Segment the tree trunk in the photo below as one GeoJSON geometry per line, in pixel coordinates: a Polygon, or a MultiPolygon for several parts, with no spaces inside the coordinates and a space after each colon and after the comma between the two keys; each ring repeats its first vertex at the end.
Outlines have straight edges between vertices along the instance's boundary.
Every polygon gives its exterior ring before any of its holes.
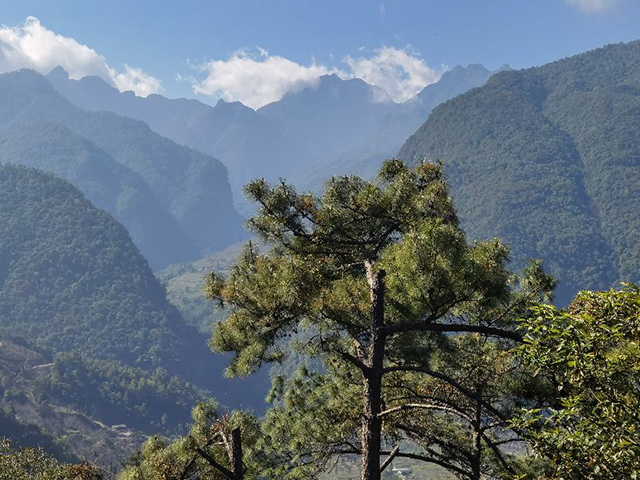
{"type": "Polygon", "coordinates": [[[472,466],[472,480],[480,480],[481,478],[482,445],[482,439],[481,435],[482,431],[482,406],[481,402],[482,390],[477,388],[476,393],[476,403],[474,427],[474,456],[472,466]]]}
{"type": "Polygon", "coordinates": [[[243,455],[241,439],[241,432],[239,428],[234,428],[231,433],[231,442],[229,456],[230,462],[235,480],[244,480],[243,455]]]}
{"type": "Polygon", "coordinates": [[[367,264],[367,278],[369,282],[372,304],[372,309],[368,357],[366,361],[368,369],[364,374],[364,405],[362,425],[362,469],[361,480],[380,480],[381,476],[380,460],[381,456],[382,419],[379,414],[382,410],[382,376],[386,339],[386,335],[383,330],[384,324],[384,279],[385,273],[382,269],[374,275],[370,264],[367,264]]]}

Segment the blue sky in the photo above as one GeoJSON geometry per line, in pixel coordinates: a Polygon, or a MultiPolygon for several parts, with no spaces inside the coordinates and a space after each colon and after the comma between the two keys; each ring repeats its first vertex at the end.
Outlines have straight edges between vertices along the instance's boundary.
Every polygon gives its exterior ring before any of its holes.
{"type": "Polygon", "coordinates": [[[132,89],[143,95],[158,91],[170,97],[189,96],[213,103],[219,98],[238,99],[255,106],[312,83],[323,73],[336,73],[346,78],[359,77],[389,90],[396,102],[404,100],[414,91],[435,80],[446,68],[480,62],[492,70],[509,63],[514,69],[538,65],[609,43],[640,39],[640,0],[397,0],[375,1],[353,0],[330,1],[286,0],[153,0],[55,0],[0,1],[0,72],[26,66],[46,72],[55,61],[63,62],[74,78],[89,74],[100,75],[121,90],[132,89]]]}

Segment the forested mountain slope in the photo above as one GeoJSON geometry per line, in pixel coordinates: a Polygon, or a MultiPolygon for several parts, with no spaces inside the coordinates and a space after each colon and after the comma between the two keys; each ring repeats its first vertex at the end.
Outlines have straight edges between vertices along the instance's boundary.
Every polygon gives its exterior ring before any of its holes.
{"type": "Polygon", "coordinates": [[[638,280],[640,269],[640,82],[640,42],[612,45],[536,68],[499,73],[491,78],[484,87],[471,91],[436,108],[429,118],[401,149],[399,156],[415,163],[424,157],[443,160],[461,218],[471,237],[501,237],[512,246],[515,259],[520,261],[527,257],[542,257],[560,281],[560,296],[565,300],[579,289],[598,289],[608,287],[618,280],[638,280]]]}
{"type": "MultiPolygon", "coordinates": [[[[84,458],[99,462],[104,467],[117,466],[132,454],[144,438],[139,432],[133,431],[131,426],[121,430],[114,429],[105,417],[91,416],[74,407],[86,397],[85,387],[91,392],[91,385],[83,384],[81,389],[76,391],[75,402],[62,401],[53,393],[52,385],[65,386],[65,379],[61,379],[51,358],[20,341],[2,338],[0,344],[0,430],[4,438],[10,438],[16,447],[41,447],[60,460],[77,462],[84,458]]],[[[103,405],[96,405],[94,409],[104,414],[103,405]]],[[[151,407],[155,406],[151,395],[146,395],[151,407]]],[[[120,420],[114,423],[121,424],[125,422],[120,420]]],[[[83,372],[77,372],[80,379],[83,372]]]]}
{"type": "Polygon", "coordinates": [[[126,230],[106,213],[95,208],[70,184],[49,174],[21,167],[3,166],[0,170],[0,302],[1,327],[6,333],[26,338],[38,345],[57,351],[70,351],[78,348],[98,358],[117,360],[130,365],[158,366],[175,363],[185,343],[178,332],[183,325],[179,315],[166,299],[164,289],[155,279],[145,260],[130,240],[126,230]]]}
{"type": "MultiPolygon", "coordinates": [[[[53,162],[33,159],[29,135],[15,136],[25,125],[40,129],[43,124],[54,124],[62,126],[94,145],[90,156],[77,155],[77,139],[63,132],[65,139],[72,142],[62,155],[60,146],[62,142],[51,128],[36,137],[39,147],[35,153],[51,157],[52,150],[64,163],[92,164],[94,179],[101,179],[100,168],[106,168],[107,156],[121,165],[117,172],[111,172],[103,181],[108,183],[114,175],[129,177],[127,188],[102,185],[104,191],[115,190],[108,203],[117,207],[111,212],[130,228],[135,239],[156,268],[195,256],[206,251],[219,249],[244,237],[241,219],[234,210],[226,170],[222,164],[213,158],[177,144],[153,132],[144,123],[110,113],[86,112],[73,105],[54,90],[45,78],[31,71],[25,70],[0,76],[0,130],[12,129],[12,150],[18,153],[16,159],[4,157],[4,161],[21,161],[51,169],[53,162]],[[174,237],[176,244],[162,240],[155,242],[159,231],[175,228],[177,224],[178,232],[167,234],[174,237]],[[151,209],[139,208],[141,204],[157,203],[151,209]],[[167,243],[166,249],[158,251],[163,242],[167,243]],[[173,221],[163,223],[167,216],[173,217],[173,221]],[[156,202],[150,202],[150,194],[155,198],[156,202]],[[158,207],[165,210],[164,214],[158,211],[158,207]]],[[[108,168],[114,170],[112,161],[108,168]]],[[[80,183],[81,189],[87,185],[80,183]]]]}
{"type": "MultiPolygon", "coordinates": [[[[221,375],[227,360],[222,356],[212,354],[205,344],[205,338],[186,325],[177,310],[167,300],[164,287],[157,281],[145,260],[131,241],[126,230],[105,212],[97,209],[66,181],[40,171],[24,167],[4,166],[0,168],[0,312],[0,335],[25,338],[34,345],[46,348],[53,353],[76,352],[91,359],[115,362],[153,372],[160,368],[170,375],[177,375],[209,390],[224,404],[261,406],[264,387],[226,380],[221,375]]],[[[92,365],[98,371],[109,370],[106,366],[92,365]]]]}

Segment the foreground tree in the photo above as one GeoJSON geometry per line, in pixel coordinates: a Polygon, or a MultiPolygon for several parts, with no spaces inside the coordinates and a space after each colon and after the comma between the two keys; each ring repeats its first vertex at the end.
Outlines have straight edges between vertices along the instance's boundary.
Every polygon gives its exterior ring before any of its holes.
{"type": "MultiPolygon", "coordinates": [[[[321,199],[309,194],[300,195],[284,183],[272,188],[262,180],[251,183],[245,191],[261,206],[258,214],[248,222],[256,234],[273,249],[263,254],[249,244],[227,279],[211,274],[206,293],[226,306],[231,314],[215,327],[211,343],[216,350],[236,353],[229,367],[229,374],[249,375],[264,363],[283,359],[287,336],[302,334],[299,350],[321,360],[323,370],[277,384],[274,393],[279,406],[269,414],[266,425],[272,436],[267,443],[287,447],[284,459],[272,449],[271,460],[276,477],[308,478],[341,453],[361,455],[362,480],[377,480],[394,457],[407,457],[439,464],[466,478],[478,479],[487,465],[486,455],[502,455],[498,445],[489,445],[488,426],[505,428],[508,416],[496,406],[498,391],[476,391],[454,374],[436,370],[436,354],[449,349],[454,353],[464,341],[457,337],[471,335],[481,344],[494,338],[500,352],[521,336],[514,329],[514,319],[552,288],[552,282],[535,265],[516,291],[512,276],[505,267],[509,251],[497,240],[469,245],[457,222],[439,164],[422,163],[412,170],[396,159],[385,163],[375,183],[349,176],[331,179],[321,199]],[[443,435],[437,431],[449,413],[465,419],[472,405],[476,427],[474,460],[443,462],[443,435]],[[420,454],[399,444],[401,439],[422,440],[430,437],[420,454]],[[447,402],[452,394],[466,401],[464,408],[447,402]],[[418,415],[429,419],[429,427],[416,429],[418,415]]],[[[509,465],[504,457],[493,464],[509,465]]],[[[489,358],[481,353],[478,362],[489,358]]]]}
{"type": "Polygon", "coordinates": [[[640,470],[640,288],[629,284],[622,291],[594,292],[580,292],[567,310],[559,310],[550,305],[537,308],[537,314],[524,321],[527,334],[526,341],[518,350],[523,360],[536,369],[540,378],[548,382],[559,393],[556,402],[545,407],[528,410],[516,426],[529,431],[528,439],[537,451],[551,459],[554,467],[552,478],[565,479],[599,480],[630,479],[638,478],[640,470]]]}
{"type": "MultiPolygon", "coordinates": [[[[529,376],[505,350],[505,343],[469,333],[448,339],[439,352],[433,353],[429,362],[430,376],[419,372],[389,374],[383,381],[384,408],[381,414],[384,439],[381,468],[396,457],[439,465],[461,479],[494,478],[513,478],[526,472],[539,473],[545,464],[508,453],[522,449],[504,447],[523,447],[519,436],[507,426],[507,420],[538,396],[545,394],[546,389],[536,390],[529,376]]],[[[293,379],[280,378],[276,381],[272,393],[275,405],[268,412],[263,425],[264,440],[260,444],[260,453],[267,457],[262,464],[270,468],[268,478],[304,479],[316,477],[333,466],[338,455],[360,454],[358,431],[362,405],[362,388],[355,373],[342,367],[328,369],[328,373],[311,372],[302,368],[293,379]]]]}
{"type": "Polygon", "coordinates": [[[103,478],[100,470],[96,467],[87,463],[75,464],[68,464],[59,461],[39,448],[13,448],[9,440],[0,438],[0,480],[99,480],[103,478]]]}
{"type": "Polygon", "coordinates": [[[227,415],[221,415],[215,402],[211,401],[197,405],[192,411],[192,425],[188,435],[171,441],[155,436],[149,439],[134,458],[129,463],[119,478],[125,480],[247,480],[256,479],[259,471],[251,468],[252,458],[245,459],[243,455],[245,448],[249,449],[256,443],[260,430],[256,418],[249,414],[239,411],[235,411],[227,415]]]}

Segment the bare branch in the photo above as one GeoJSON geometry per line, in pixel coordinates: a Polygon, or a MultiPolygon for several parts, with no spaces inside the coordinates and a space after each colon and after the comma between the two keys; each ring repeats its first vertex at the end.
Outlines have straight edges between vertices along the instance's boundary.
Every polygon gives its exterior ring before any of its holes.
{"type": "Polygon", "coordinates": [[[511,474],[515,474],[515,470],[513,468],[506,460],[503,456],[503,452],[499,449],[498,445],[493,442],[488,436],[481,432],[481,435],[485,442],[494,453],[499,461],[507,471],[511,474]]]}
{"type": "Polygon", "coordinates": [[[434,404],[412,404],[405,404],[395,407],[386,410],[378,414],[379,418],[399,411],[414,409],[419,409],[436,410],[449,412],[461,417],[471,422],[472,420],[468,416],[457,410],[453,408],[442,405],[434,404]]]}
{"type": "MultiPolygon", "coordinates": [[[[429,369],[425,367],[408,365],[399,365],[395,366],[387,367],[383,370],[383,374],[394,372],[410,372],[423,373],[427,375],[444,381],[452,386],[469,398],[474,400],[477,398],[475,392],[465,387],[455,380],[448,376],[441,373],[429,369]]],[[[490,404],[481,398],[480,403],[491,413],[502,421],[507,422],[509,419],[490,404]]]]}
{"type": "Polygon", "coordinates": [[[345,360],[355,366],[359,369],[364,373],[368,372],[369,368],[366,364],[356,357],[352,355],[347,352],[337,349],[333,349],[333,351],[345,360]]]}
{"type": "MultiPolygon", "coordinates": [[[[429,457],[417,454],[411,453],[398,453],[395,457],[404,458],[408,458],[438,465],[446,469],[452,470],[465,477],[468,476],[468,472],[461,468],[457,466],[439,459],[433,457],[429,457]]],[[[382,454],[387,453],[385,452],[381,452],[382,454]]]]}
{"type": "Polygon", "coordinates": [[[235,474],[219,463],[210,455],[205,451],[199,447],[196,448],[197,453],[201,455],[210,465],[221,473],[229,480],[235,480],[235,474]]]}
{"type": "Polygon", "coordinates": [[[519,333],[509,330],[486,326],[479,325],[457,324],[442,324],[419,321],[421,322],[398,323],[385,326],[386,335],[391,335],[401,333],[423,331],[462,333],[479,333],[491,336],[506,338],[520,342],[524,339],[519,333]]]}
{"type": "Polygon", "coordinates": [[[380,473],[382,473],[391,463],[398,453],[399,451],[399,446],[395,446],[387,458],[385,459],[380,468],[380,473]]]}

